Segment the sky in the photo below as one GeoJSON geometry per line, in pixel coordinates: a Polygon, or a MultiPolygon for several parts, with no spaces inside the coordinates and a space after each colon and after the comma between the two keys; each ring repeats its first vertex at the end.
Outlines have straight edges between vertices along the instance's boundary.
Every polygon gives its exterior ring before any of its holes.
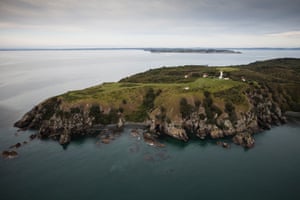
{"type": "Polygon", "coordinates": [[[217,48],[250,47],[300,47],[300,0],[50,0],[0,0],[0,48],[39,48],[108,47],[203,47],[217,48]]]}

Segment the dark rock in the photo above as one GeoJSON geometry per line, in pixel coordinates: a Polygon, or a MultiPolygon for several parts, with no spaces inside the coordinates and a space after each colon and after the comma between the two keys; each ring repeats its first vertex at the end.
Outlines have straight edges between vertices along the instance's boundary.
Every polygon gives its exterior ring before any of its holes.
{"type": "Polygon", "coordinates": [[[32,134],[29,136],[31,140],[35,139],[37,136],[37,134],[32,134]]]}
{"type": "Polygon", "coordinates": [[[175,127],[173,124],[168,124],[165,129],[164,133],[174,138],[187,142],[189,138],[188,137],[185,130],[182,128],[175,127]]]}
{"type": "Polygon", "coordinates": [[[284,116],[283,115],[280,119],[281,123],[285,124],[286,122],[287,124],[287,118],[284,116]]]}
{"type": "Polygon", "coordinates": [[[124,127],[125,123],[125,122],[124,118],[120,117],[119,118],[117,125],[117,128],[120,128],[124,127]]]}
{"type": "Polygon", "coordinates": [[[229,143],[225,142],[217,141],[216,144],[223,147],[224,148],[229,149],[231,147],[229,143]]]}
{"type": "Polygon", "coordinates": [[[165,147],[165,145],[157,141],[157,140],[153,134],[149,133],[144,133],[143,136],[145,143],[149,144],[150,146],[161,147],[165,147]]]}
{"type": "Polygon", "coordinates": [[[17,148],[21,147],[21,143],[16,143],[16,144],[9,147],[10,149],[13,148],[17,148]]]}
{"type": "Polygon", "coordinates": [[[229,149],[231,147],[229,143],[223,142],[222,145],[222,147],[229,149]]]}
{"type": "Polygon", "coordinates": [[[131,132],[131,136],[136,137],[140,137],[141,136],[137,129],[132,129],[131,132]]]}
{"type": "Polygon", "coordinates": [[[252,148],[254,146],[255,142],[255,140],[250,133],[246,132],[244,133],[239,133],[232,138],[233,142],[238,145],[240,145],[246,148],[252,148]]]}
{"type": "Polygon", "coordinates": [[[61,134],[59,139],[59,143],[62,145],[66,145],[67,144],[71,141],[71,137],[69,131],[66,129],[64,133],[65,134],[61,134]]]}
{"type": "Polygon", "coordinates": [[[210,133],[211,138],[215,139],[218,138],[223,138],[224,137],[223,133],[224,132],[220,129],[215,125],[211,128],[210,133]]]}
{"type": "Polygon", "coordinates": [[[6,159],[12,159],[18,156],[18,153],[17,152],[12,150],[13,151],[3,151],[2,153],[2,157],[4,157],[6,159]]]}
{"type": "Polygon", "coordinates": [[[108,138],[103,138],[102,137],[101,142],[105,144],[109,144],[110,143],[110,139],[108,138]]]}

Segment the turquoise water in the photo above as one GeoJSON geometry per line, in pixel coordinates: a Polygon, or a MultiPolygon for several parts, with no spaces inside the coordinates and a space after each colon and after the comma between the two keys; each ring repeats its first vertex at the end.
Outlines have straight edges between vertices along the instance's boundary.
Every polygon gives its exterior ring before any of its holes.
{"type": "Polygon", "coordinates": [[[270,131],[256,135],[256,147],[247,151],[240,147],[233,145],[231,149],[225,149],[212,142],[191,141],[188,145],[171,139],[165,142],[166,148],[154,148],[130,136],[129,130],[125,130],[122,135],[110,144],[97,144],[97,138],[91,138],[75,141],[65,150],[55,142],[49,141],[34,140],[19,150],[20,157],[14,160],[2,160],[0,165],[1,177],[0,185],[1,189],[1,195],[5,199],[114,199],[242,199],[299,199],[300,175],[299,169],[300,161],[299,155],[300,149],[299,141],[300,141],[299,127],[290,124],[280,127],[276,127],[270,131]]]}
{"type": "MultiPolygon", "coordinates": [[[[59,199],[167,199],[250,199],[287,199],[296,200],[300,199],[300,122],[294,119],[284,126],[276,127],[268,131],[255,135],[256,143],[254,149],[246,150],[233,144],[230,149],[225,149],[217,145],[212,141],[204,141],[196,140],[184,143],[168,138],[164,141],[166,148],[156,148],[149,146],[142,141],[130,136],[130,129],[125,129],[121,136],[107,145],[100,143],[96,137],[85,138],[74,141],[65,149],[52,140],[37,140],[29,141],[29,135],[33,132],[19,132],[11,125],[25,112],[42,99],[76,87],[85,87],[96,82],[97,78],[103,76],[108,80],[120,79],[116,75],[124,76],[146,69],[148,60],[155,59],[155,55],[149,55],[144,52],[106,53],[96,52],[78,54],[78,52],[4,52],[0,52],[0,65],[1,69],[0,90],[0,147],[1,151],[18,142],[30,141],[18,149],[19,157],[12,160],[0,159],[0,199],[24,199],[29,200],[42,199],[46,200],[59,199]],[[115,58],[125,58],[122,67],[113,68],[115,58]],[[101,59],[107,59],[105,67],[101,64],[101,59]],[[115,71],[120,71],[120,74],[108,76],[115,71]],[[74,71],[69,73],[73,67],[74,71]],[[59,55],[58,59],[53,59],[59,55]]],[[[244,54],[244,62],[257,57],[251,55],[276,55],[284,52],[277,51],[273,54],[268,52],[252,52],[244,54]]],[[[154,62],[171,63],[177,60],[171,55],[161,56],[154,62]]],[[[183,62],[197,62],[196,54],[182,58],[183,62]]],[[[229,63],[232,55],[219,55],[219,59],[229,63]]],[[[243,58],[237,57],[238,62],[242,62],[243,58]]],[[[209,62],[210,56],[204,58],[209,62]]],[[[120,64],[120,60],[115,63],[120,64]]]]}

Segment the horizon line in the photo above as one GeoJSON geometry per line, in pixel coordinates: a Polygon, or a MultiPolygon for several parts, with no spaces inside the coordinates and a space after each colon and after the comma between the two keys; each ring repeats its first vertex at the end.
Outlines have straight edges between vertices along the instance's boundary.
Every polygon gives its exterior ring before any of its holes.
{"type": "Polygon", "coordinates": [[[60,47],[48,47],[42,48],[36,47],[12,48],[8,47],[10,48],[0,48],[0,51],[60,51],[58,50],[64,51],[71,50],[75,51],[86,50],[139,50],[160,49],[202,49],[206,50],[210,49],[225,50],[230,49],[228,50],[237,49],[241,49],[249,50],[253,49],[253,50],[257,49],[264,50],[300,50],[300,47],[228,47],[224,48],[218,47],[214,48],[210,47],[64,47],[66,48],[60,47]]]}

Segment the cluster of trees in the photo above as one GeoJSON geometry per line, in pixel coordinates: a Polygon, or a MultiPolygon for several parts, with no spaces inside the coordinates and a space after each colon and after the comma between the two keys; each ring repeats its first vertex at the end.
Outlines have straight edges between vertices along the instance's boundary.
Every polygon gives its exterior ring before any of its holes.
{"type": "Polygon", "coordinates": [[[154,102],[157,96],[159,96],[162,91],[160,90],[155,91],[153,88],[148,88],[150,89],[147,89],[145,96],[144,96],[142,104],[139,106],[138,110],[131,114],[127,116],[126,116],[129,121],[137,121],[141,122],[147,119],[148,118],[148,114],[154,107],[154,102]]]}
{"type": "Polygon", "coordinates": [[[206,114],[207,118],[207,123],[211,123],[211,124],[215,123],[215,119],[216,113],[218,116],[222,114],[222,110],[220,108],[213,104],[213,100],[210,93],[211,92],[205,91],[204,94],[205,97],[203,101],[203,106],[205,109],[206,114]]]}
{"type": "Polygon", "coordinates": [[[90,109],[89,117],[94,117],[94,123],[97,124],[102,124],[106,125],[108,124],[117,123],[119,118],[119,110],[113,109],[112,108],[108,114],[104,114],[103,110],[102,112],[99,105],[92,105],[90,109]]]}
{"type": "Polygon", "coordinates": [[[232,102],[226,102],[225,105],[225,112],[228,113],[229,117],[229,120],[234,123],[235,121],[236,123],[237,117],[235,110],[235,107],[232,102]]]}
{"type": "Polygon", "coordinates": [[[180,101],[180,111],[183,119],[184,118],[189,118],[189,117],[191,114],[195,109],[192,105],[188,104],[187,100],[185,99],[187,98],[182,98],[180,101]]]}
{"type": "MultiPolygon", "coordinates": [[[[213,103],[213,99],[210,93],[211,92],[205,91],[204,94],[203,104],[202,105],[205,109],[205,115],[201,114],[202,115],[198,117],[202,120],[204,120],[206,116],[207,120],[207,123],[211,124],[215,124],[216,122],[216,116],[220,116],[222,114],[222,110],[217,106],[213,103]]],[[[201,103],[198,99],[195,103],[195,107],[187,102],[186,98],[182,98],[180,101],[180,110],[181,114],[184,119],[188,119],[191,115],[201,104],[201,103]]],[[[225,104],[225,109],[224,111],[229,114],[229,119],[233,122],[237,121],[237,116],[235,111],[235,107],[233,103],[231,101],[227,101],[225,104]]]]}

